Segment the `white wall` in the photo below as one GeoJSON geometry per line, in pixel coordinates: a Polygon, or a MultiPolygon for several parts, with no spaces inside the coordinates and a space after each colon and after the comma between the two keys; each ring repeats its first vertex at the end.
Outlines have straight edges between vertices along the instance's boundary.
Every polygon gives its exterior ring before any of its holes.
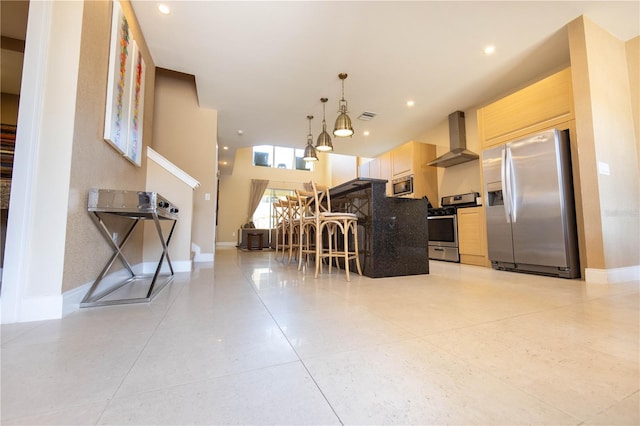
{"type": "Polygon", "coordinates": [[[13,179],[13,184],[7,231],[7,243],[3,274],[2,303],[2,323],[59,318],[62,314],[62,285],[69,190],[69,179],[71,166],[82,21],[84,2],[31,2],[28,21],[13,179]]]}

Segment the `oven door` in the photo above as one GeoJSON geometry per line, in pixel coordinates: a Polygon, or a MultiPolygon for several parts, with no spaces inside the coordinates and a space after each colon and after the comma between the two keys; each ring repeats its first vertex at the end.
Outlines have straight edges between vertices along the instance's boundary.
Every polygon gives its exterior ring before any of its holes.
{"type": "Polygon", "coordinates": [[[428,248],[429,258],[435,260],[441,260],[453,262],[459,262],[458,236],[457,229],[457,215],[432,216],[428,216],[428,248]]]}
{"type": "Polygon", "coordinates": [[[428,231],[429,245],[432,245],[446,247],[458,247],[457,219],[457,215],[434,216],[428,216],[428,231]]]}

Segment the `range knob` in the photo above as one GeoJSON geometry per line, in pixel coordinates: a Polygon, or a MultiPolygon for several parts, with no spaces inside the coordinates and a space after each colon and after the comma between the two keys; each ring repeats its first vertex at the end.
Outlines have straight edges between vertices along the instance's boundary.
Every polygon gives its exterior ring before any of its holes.
{"type": "Polygon", "coordinates": [[[173,213],[178,213],[179,211],[179,209],[175,207],[174,207],[170,209],[170,212],[173,213]]]}
{"type": "Polygon", "coordinates": [[[169,207],[169,203],[166,201],[160,201],[158,204],[159,207],[162,208],[167,208],[169,207]]]}

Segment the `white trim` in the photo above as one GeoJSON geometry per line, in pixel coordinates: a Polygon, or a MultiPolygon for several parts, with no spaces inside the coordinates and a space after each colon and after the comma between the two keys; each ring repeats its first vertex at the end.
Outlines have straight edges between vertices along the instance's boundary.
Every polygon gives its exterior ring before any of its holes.
{"type": "MultiPolygon", "coordinates": [[[[174,272],[190,272],[192,269],[192,263],[191,259],[186,261],[173,261],[171,262],[174,272]]],[[[142,265],[142,270],[144,274],[150,274],[155,273],[158,263],[156,262],[143,262],[142,265]]],[[[162,273],[169,273],[169,268],[167,263],[164,261],[160,271],[162,273]]]]}
{"type": "Polygon", "coordinates": [[[193,261],[196,262],[213,262],[214,258],[214,254],[212,253],[200,253],[196,255],[195,254],[193,261]]]}
{"type": "MultiPolygon", "coordinates": [[[[66,316],[78,310],[81,302],[95,281],[93,280],[80,286],[67,291],[62,294],[62,317],[66,316]]],[[[131,274],[124,268],[121,269],[106,275],[101,282],[98,288],[103,289],[109,288],[129,278],[131,274]]],[[[135,274],[143,274],[143,264],[139,263],[131,266],[135,274]]]]}
{"type": "Polygon", "coordinates": [[[585,268],[585,281],[589,283],[599,283],[612,284],[640,280],[640,265],[626,267],[609,269],[605,269],[585,268]]]}
{"type": "Polygon", "coordinates": [[[195,179],[178,167],[172,163],[167,159],[158,153],[150,147],[147,147],[147,157],[155,162],[169,172],[175,176],[194,189],[200,186],[200,182],[195,179]]]}
{"type": "Polygon", "coordinates": [[[0,322],[5,323],[17,322],[21,320],[24,284],[28,277],[27,256],[31,232],[30,221],[32,217],[34,200],[31,196],[35,191],[35,178],[37,171],[37,154],[41,138],[40,134],[44,103],[44,84],[46,77],[49,35],[52,17],[52,2],[32,2],[30,6],[23,63],[24,63],[16,140],[16,148],[12,182],[12,190],[7,227],[2,290],[2,310],[0,322]]]}
{"type": "Polygon", "coordinates": [[[63,301],[62,295],[58,295],[54,296],[50,296],[30,298],[23,298],[21,302],[19,322],[27,322],[54,319],[58,319],[62,317],[63,301]]]}
{"type": "Polygon", "coordinates": [[[217,242],[216,245],[218,247],[224,247],[231,246],[235,247],[239,245],[238,244],[237,242],[217,242]]]}
{"type": "Polygon", "coordinates": [[[92,281],[63,293],[62,318],[74,312],[79,309],[79,305],[89,290],[94,281],[92,281]]]}
{"type": "MultiPolygon", "coordinates": [[[[80,309],[80,303],[90,289],[94,282],[93,280],[80,286],[67,291],[62,294],[62,317],[66,316],[80,309]]],[[[131,276],[125,268],[106,275],[98,288],[108,288],[121,282],[131,276]]],[[[131,266],[135,274],[143,274],[154,273],[157,266],[157,262],[143,262],[131,266]]],[[[191,272],[192,261],[178,261],[172,263],[175,272],[191,272]]],[[[168,273],[169,269],[165,262],[161,271],[163,273],[168,273]]]]}
{"type": "Polygon", "coordinates": [[[214,260],[214,253],[201,253],[201,247],[196,244],[192,242],[191,245],[191,250],[194,254],[193,262],[213,262],[214,260]]]}

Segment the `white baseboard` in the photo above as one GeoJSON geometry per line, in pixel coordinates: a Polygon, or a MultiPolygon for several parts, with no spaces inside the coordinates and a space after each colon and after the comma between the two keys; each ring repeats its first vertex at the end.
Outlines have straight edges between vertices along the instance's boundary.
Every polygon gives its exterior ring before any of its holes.
{"type": "Polygon", "coordinates": [[[54,319],[58,319],[62,317],[63,298],[61,294],[56,296],[52,296],[23,299],[21,303],[20,316],[17,322],[27,322],[54,319]]]}
{"type": "MultiPolygon", "coordinates": [[[[62,309],[61,311],[62,317],[69,315],[79,309],[80,303],[95,281],[95,279],[80,286],[67,291],[62,294],[62,309]]],[[[105,276],[99,286],[99,288],[108,288],[129,278],[130,276],[129,272],[124,268],[105,276]]],[[[142,263],[132,265],[132,269],[136,275],[144,273],[144,268],[142,263]]]]}
{"type": "Polygon", "coordinates": [[[202,253],[201,251],[201,247],[196,244],[192,242],[191,245],[191,250],[194,254],[193,261],[196,262],[213,262],[214,258],[214,254],[212,253],[202,253]]]}
{"type": "Polygon", "coordinates": [[[223,247],[233,246],[234,247],[238,245],[238,243],[236,242],[218,242],[217,241],[216,246],[223,247]]]}
{"type": "Polygon", "coordinates": [[[70,314],[79,309],[79,305],[84,297],[87,293],[94,281],[92,281],[70,290],[63,293],[62,318],[70,314]]]}
{"type": "MultiPolygon", "coordinates": [[[[62,302],[61,313],[62,317],[70,314],[79,309],[79,305],[94,282],[93,280],[80,286],[65,292],[62,295],[62,302]]],[[[108,288],[121,282],[130,277],[129,272],[125,269],[106,275],[100,284],[99,288],[108,288]]],[[[145,262],[131,266],[136,275],[145,274],[150,274],[154,273],[157,266],[157,262],[145,262]]],[[[175,272],[188,272],[192,270],[192,261],[175,261],[171,263],[175,272]]],[[[160,273],[169,273],[168,266],[165,261],[160,273]]],[[[54,318],[61,318],[60,315],[54,318]]]]}
{"type": "Polygon", "coordinates": [[[196,262],[213,262],[214,258],[214,254],[212,253],[199,253],[194,257],[193,261],[196,262]]]}
{"type": "MultiPolygon", "coordinates": [[[[192,270],[192,260],[187,260],[185,261],[173,261],[171,262],[174,272],[188,272],[192,270]]],[[[158,264],[157,262],[144,262],[142,265],[142,270],[144,274],[154,274],[158,264]]],[[[170,271],[168,265],[165,260],[162,265],[160,273],[169,273],[170,271]]]]}
{"type": "Polygon", "coordinates": [[[589,283],[597,283],[612,284],[640,280],[640,265],[620,268],[605,269],[585,268],[585,281],[589,283]]]}

